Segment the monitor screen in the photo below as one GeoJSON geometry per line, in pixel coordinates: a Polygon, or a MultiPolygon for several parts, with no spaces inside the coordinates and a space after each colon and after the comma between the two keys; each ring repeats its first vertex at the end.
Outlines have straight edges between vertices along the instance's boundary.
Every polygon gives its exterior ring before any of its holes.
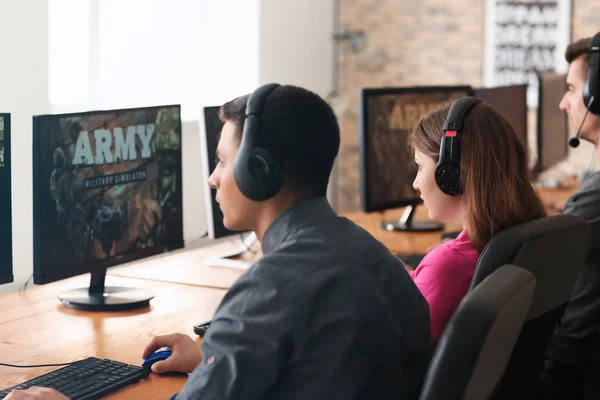
{"type": "Polygon", "coordinates": [[[546,74],[538,76],[539,81],[537,135],[538,161],[538,172],[545,171],[561,161],[565,160],[568,156],[568,138],[569,134],[568,125],[568,118],[566,112],[559,109],[559,104],[566,90],[566,74],[546,74]]]}
{"type": "MultiPolygon", "coordinates": [[[[205,136],[203,151],[205,153],[203,159],[205,166],[205,183],[216,167],[216,151],[221,131],[224,124],[219,118],[218,113],[220,107],[217,106],[213,107],[204,107],[205,136]]],[[[218,203],[216,201],[216,189],[211,188],[206,191],[207,195],[205,199],[207,212],[207,221],[209,238],[214,239],[231,235],[237,233],[226,228],[223,224],[223,215],[218,203]]]]}
{"type": "Polygon", "coordinates": [[[181,122],[179,105],[56,115],[34,116],[33,121],[33,194],[34,216],[34,283],[41,284],[101,269],[174,249],[183,247],[181,122]]]}
{"type": "Polygon", "coordinates": [[[527,144],[528,133],[527,126],[527,115],[528,111],[527,102],[527,84],[514,85],[488,88],[483,88],[475,89],[475,96],[494,107],[507,119],[517,135],[523,139],[526,146],[527,144]]]}
{"type": "Polygon", "coordinates": [[[0,114],[0,284],[9,283],[14,281],[12,261],[12,214],[11,206],[12,202],[11,197],[11,164],[10,125],[10,114],[0,114]]]}
{"type": "Polygon", "coordinates": [[[419,193],[412,186],[417,170],[413,155],[408,143],[408,137],[421,117],[428,112],[460,97],[474,95],[470,86],[434,87],[388,88],[376,89],[362,89],[360,94],[359,117],[359,127],[361,202],[361,207],[364,212],[377,211],[420,203],[419,193]]]}

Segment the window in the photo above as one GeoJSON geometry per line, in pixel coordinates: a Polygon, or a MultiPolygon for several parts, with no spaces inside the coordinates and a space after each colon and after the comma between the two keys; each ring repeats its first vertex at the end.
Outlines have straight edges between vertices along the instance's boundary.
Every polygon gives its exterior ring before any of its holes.
{"type": "Polygon", "coordinates": [[[54,113],[76,109],[105,109],[165,104],[182,104],[182,119],[198,119],[203,105],[219,105],[235,96],[249,92],[258,85],[258,0],[50,0],[49,8],[50,102],[54,113]]]}

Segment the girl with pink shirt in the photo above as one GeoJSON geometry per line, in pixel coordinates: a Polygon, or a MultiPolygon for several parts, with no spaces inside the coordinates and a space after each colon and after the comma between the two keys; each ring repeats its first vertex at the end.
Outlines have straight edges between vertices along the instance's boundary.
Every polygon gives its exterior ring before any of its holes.
{"type": "Polygon", "coordinates": [[[474,98],[462,98],[452,104],[431,112],[420,120],[411,136],[411,144],[414,149],[418,171],[413,187],[420,192],[430,219],[440,221],[457,220],[462,222],[463,230],[456,239],[433,248],[410,275],[430,305],[431,331],[433,339],[439,338],[450,318],[467,292],[481,251],[493,235],[508,227],[546,216],[543,204],[530,183],[528,168],[528,147],[503,116],[491,106],[474,98]]]}

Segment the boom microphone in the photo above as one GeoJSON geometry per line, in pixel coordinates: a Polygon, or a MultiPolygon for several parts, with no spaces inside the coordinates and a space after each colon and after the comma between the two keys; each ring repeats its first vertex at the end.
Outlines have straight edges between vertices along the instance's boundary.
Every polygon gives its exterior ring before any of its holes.
{"type": "Polygon", "coordinates": [[[570,147],[575,148],[579,146],[580,142],[579,138],[581,130],[581,129],[589,111],[594,101],[594,97],[593,95],[590,99],[586,112],[580,125],[575,136],[576,137],[571,138],[568,143],[570,147]]]}

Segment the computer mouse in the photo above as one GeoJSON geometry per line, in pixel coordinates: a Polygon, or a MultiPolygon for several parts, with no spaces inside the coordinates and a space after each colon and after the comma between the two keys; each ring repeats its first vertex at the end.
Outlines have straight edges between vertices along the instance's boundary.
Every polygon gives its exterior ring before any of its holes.
{"type": "Polygon", "coordinates": [[[142,367],[149,369],[151,368],[153,364],[159,361],[165,360],[166,359],[172,355],[172,350],[170,349],[166,349],[168,350],[157,351],[155,352],[147,358],[143,360],[142,365],[142,367]]]}

